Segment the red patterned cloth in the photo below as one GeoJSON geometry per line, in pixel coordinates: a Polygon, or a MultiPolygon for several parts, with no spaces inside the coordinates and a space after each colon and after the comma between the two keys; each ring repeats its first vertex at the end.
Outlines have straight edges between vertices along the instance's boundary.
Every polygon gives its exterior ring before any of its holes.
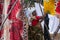
{"type": "Polygon", "coordinates": [[[0,32],[0,39],[1,37],[1,30],[0,32]]]}
{"type": "MultiPolygon", "coordinates": [[[[3,5],[1,3],[0,6],[0,26],[2,22],[2,15],[1,17],[3,9],[3,5]]],[[[3,34],[3,30],[0,30],[0,39],[2,35],[3,34]]]]}
{"type": "Polygon", "coordinates": [[[0,39],[2,37],[3,31],[4,30],[0,30],[0,39]]]}
{"type": "MultiPolygon", "coordinates": [[[[9,15],[8,19],[13,21],[12,26],[10,30],[10,40],[22,40],[22,36],[21,35],[23,28],[23,22],[20,20],[16,18],[16,15],[18,11],[21,7],[21,5],[19,1],[19,0],[18,1],[14,7],[10,15],[9,15]]],[[[11,2],[8,8],[8,13],[9,11],[16,0],[11,0],[11,2]]]]}
{"type": "Polygon", "coordinates": [[[1,26],[2,15],[1,17],[3,9],[3,5],[1,3],[0,6],[0,24],[1,26]]]}
{"type": "Polygon", "coordinates": [[[57,14],[60,14],[60,1],[59,1],[56,6],[56,10],[57,14]]]}
{"type": "Polygon", "coordinates": [[[4,5],[0,4],[0,14],[2,14],[3,6],[4,5]]]}
{"type": "Polygon", "coordinates": [[[32,26],[34,26],[38,24],[40,17],[41,16],[36,16],[36,20],[35,18],[32,22],[32,26]]]}

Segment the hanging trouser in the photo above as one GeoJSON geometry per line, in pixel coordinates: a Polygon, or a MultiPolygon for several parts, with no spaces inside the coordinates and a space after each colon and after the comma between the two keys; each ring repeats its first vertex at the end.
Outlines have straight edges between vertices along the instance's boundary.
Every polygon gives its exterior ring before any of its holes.
{"type": "Polygon", "coordinates": [[[44,19],[44,40],[51,40],[49,32],[49,20],[48,13],[46,13],[46,15],[44,19]]]}
{"type": "Polygon", "coordinates": [[[51,40],[49,32],[47,28],[45,26],[44,28],[44,40],[51,40]]]}
{"type": "Polygon", "coordinates": [[[28,33],[28,40],[43,40],[43,33],[41,29],[37,27],[29,26],[28,33]]]}

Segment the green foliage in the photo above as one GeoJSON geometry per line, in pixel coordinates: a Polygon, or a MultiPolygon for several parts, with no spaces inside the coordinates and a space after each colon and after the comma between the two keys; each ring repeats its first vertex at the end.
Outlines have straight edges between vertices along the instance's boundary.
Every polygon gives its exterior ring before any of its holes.
{"type": "Polygon", "coordinates": [[[29,1],[30,0],[25,0],[25,3],[28,3],[29,1]]]}
{"type": "Polygon", "coordinates": [[[25,0],[25,3],[31,2],[31,4],[34,4],[34,0],[25,0]]]}

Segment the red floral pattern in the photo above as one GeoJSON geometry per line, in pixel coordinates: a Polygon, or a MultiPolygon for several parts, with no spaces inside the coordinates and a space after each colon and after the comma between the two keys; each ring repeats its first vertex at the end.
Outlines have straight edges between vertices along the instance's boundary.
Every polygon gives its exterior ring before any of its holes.
{"type": "Polygon", "coordinates": [[[59,1],[56,6],[56,11],[59,15],[60,13],[60,1],[59,1]]]}
{"type": "MultiPolygon", "coordinates": [[[[21,7],[21,5],[19,1],[19,0],[18,1],[12,11],[8,18],[10,20],[14,21],[12,24],[12,26],[10,30],[10,40],[22,40],[21,33],[23,29],[23,22],[22,21],[17,19],[16,16],[16,15],[18,11],[21,7]]],[[[8,8],[8,13],[9,11],[16,0],[11,0],[11,2],[8,8]]]]}

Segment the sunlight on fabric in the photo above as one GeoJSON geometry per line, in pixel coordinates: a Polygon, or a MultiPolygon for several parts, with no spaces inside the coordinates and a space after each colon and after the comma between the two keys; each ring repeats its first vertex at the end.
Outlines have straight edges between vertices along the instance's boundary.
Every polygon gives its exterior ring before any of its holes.
{"type": "Polygon", "coordinates": [[[55,0],[47,0],[49,1],[45,0],[44,1],[44,11],[47,12],[48,12],[52,15],[56,14],[55,13],[55,0]]]}

